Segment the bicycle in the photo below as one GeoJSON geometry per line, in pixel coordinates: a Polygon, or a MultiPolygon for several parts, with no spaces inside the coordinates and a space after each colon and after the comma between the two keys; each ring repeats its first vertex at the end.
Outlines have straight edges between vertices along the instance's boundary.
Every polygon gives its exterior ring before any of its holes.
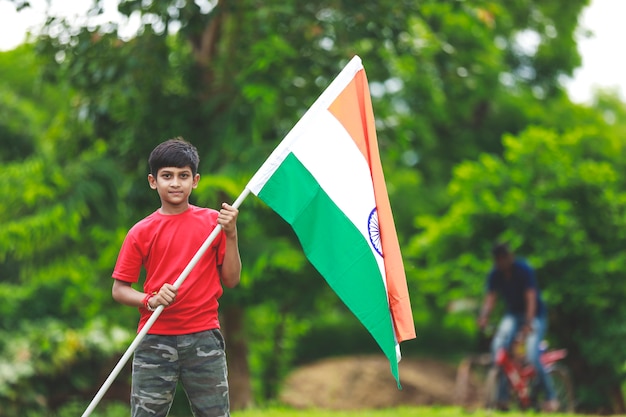
{"type": "MultiPolygon", "coordinates": [[[[496,354],[494,362],[491,368],[488,372],[485,384],[485,408],[494,409],[498,408],[497,400],[498,382],[502,373],[505,375],[510,396],[521,410],[533,409],[540,411],[544,393],[537,381],[535,368],[525,360],[525,354],[522,350],[524,342],[517,338],[510,350],[500,349],[496,354]]],[[[559,405],[558,412],[574,412],[574,398],[572,384],[567,368],[560,363],[567,355],[566,349],[548,350],[544,347],[540,355],[540,360],[548,374],[552,378],[559,405]]]]}

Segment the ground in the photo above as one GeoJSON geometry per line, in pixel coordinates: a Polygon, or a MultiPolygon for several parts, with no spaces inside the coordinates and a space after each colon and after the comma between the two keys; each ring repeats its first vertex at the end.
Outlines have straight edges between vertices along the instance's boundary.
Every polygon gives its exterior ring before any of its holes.
{"type": "MultiPolygon", "coordinates": [[[[387,359],[383,356],[351,356],[325,359],[297,369],[287,378],[280,399],[284,404],[297,408],[313,408],[343,410],[365,409],[415,405],[451,405],[460,403],[457,381],[457,365],[431,359],[422,359],[404,358],[399,365],[402,390],[398,390],[397,385],[391,373],[387,359]]],[[[478,396],[474,384],[467,384],[470,388],[464,395],[478,396]]]]}

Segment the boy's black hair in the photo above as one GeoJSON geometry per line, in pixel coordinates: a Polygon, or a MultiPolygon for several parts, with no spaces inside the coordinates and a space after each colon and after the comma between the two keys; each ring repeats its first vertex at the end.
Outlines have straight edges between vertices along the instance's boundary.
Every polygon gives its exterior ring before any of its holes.
{"type": "Polygon", "coordinates": [[[505,256],[511,254],[511,251],[508,244],[504,242],[500,242],[495,244],[492,248],[492,254],[494,258],[500,258],[505,256]]]}
{"type": "Polygon", "coordinates": [[[166,167],[174,167],[179,168],[190,167],[192,171],[192,175],[195,176],[197,172],[199,163],[199,158],[197,150],[192,144],[186,141],[181,136],[168,140],[158,145],[151,153],[148,159],[151,174],[156,177],[158,173],[159,169],[166,167]]]}

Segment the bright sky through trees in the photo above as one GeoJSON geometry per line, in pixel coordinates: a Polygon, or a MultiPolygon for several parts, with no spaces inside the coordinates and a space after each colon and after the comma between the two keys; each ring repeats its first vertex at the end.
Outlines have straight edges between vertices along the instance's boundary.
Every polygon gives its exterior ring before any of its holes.
{"type": "MultiPolygon", "coordinates": [[[[573,101],[584,102],[590,99],[593,89],[597,87],[619,88],[622,99],[626,100],[626,60],[622,59],[620,41],[626,38],[626,26],[622,21],[626,13],[626,0],[591,0],[591,4],[583,13],[580,20],[581,27],[579,31],[578,43],[583,59],[582,67],[575,72],[573,79],[564,81],[573,101]],[[586,29],[594,33],[589,37],[583,36],[586,29]]],[[[27,31],[31,28],[35,28],[45,20],[44,12],[47,4],[47,0],[31,0],[32,7],[17,13],[12,2],[5,0],[0,0],[0,50],[10,50],[25,41],[27,31]]],[[[51,9],[54,14],[62,14],[82,19],[92,0],[81,0],[69,2],[57,0],[51,0],[51,9]]],[[[121,20],[115,11],[116,0],[105,0],[106,14],[100,19],[109,20],[121,20]]],[[[124,25],[129,33],[133,33],[133,27],[137,27],[138,23],[131,20],[124,25]]],[[[210,3],[205,0],[196,3],[210,3]]]]}

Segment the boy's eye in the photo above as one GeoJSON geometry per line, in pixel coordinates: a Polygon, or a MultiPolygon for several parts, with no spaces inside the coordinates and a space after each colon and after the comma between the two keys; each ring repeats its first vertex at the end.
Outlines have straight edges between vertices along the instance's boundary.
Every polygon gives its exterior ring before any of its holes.
{"type": "Polygon", "coordinates": [[[185,173],[181,174],[182,179],[183,178],[186,178],[190,176],[188,175],[190,174],[185,173]]]}

